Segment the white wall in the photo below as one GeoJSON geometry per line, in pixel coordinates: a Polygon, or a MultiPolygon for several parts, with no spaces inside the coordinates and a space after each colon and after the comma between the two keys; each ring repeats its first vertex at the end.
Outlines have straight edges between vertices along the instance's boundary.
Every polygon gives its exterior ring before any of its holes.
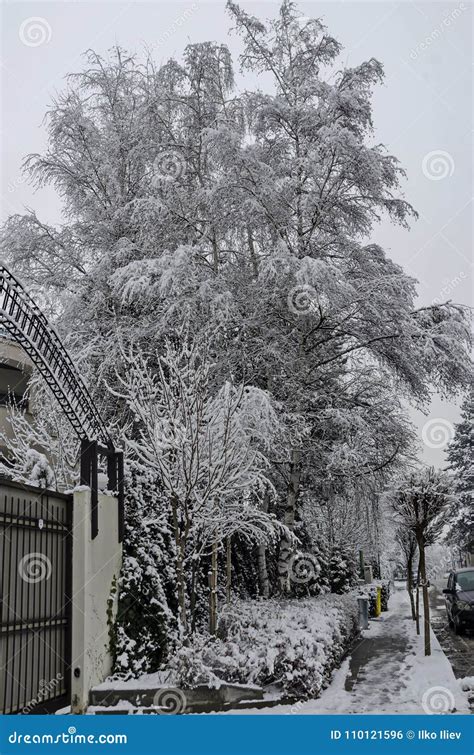
{"type": "Polygon", "coordinates": [[[71,713],[82,713],[86,711],[90,687],[101,683],[111,672],[110,633],[112,622],[115,617],[118,597],[117,585],[122,559],[122,548],[118,540],[118,506],[116,497],[99,494],[99,505],[98,518],[99,532],[95,539],[91,540],[91,494],[89,489],[84,487],[74,492],[73,512],[72,632],[71,713]]]}

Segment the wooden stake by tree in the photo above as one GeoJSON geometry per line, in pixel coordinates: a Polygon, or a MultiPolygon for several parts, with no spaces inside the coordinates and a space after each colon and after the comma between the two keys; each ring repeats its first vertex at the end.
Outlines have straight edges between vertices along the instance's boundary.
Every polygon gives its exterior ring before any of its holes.
{"type": "Polygon", "coordinates": [[[420,623],[419,598],[420,572],[419,565],[418,565],[416,581],[416,630],[417,636],[420,635],[420,623]]]}
{"type": "Polygon", "coordinates": [[[231,547],[231,536],[229,535],[226,540],[226,600],[228,605],[230,604],[231,600],[232,568],[231,547]]]}
{"type": "Polygon", "coordinates": [[[404,560],[404,564],[407,575],[406,585],[410,600],[412,619],[417,621],[417,611],[415,606],[414,593],[413,577],[414,559],[416,554],[417,546],[416,538],[411,530],[407,529],[402,526],[397,530],[396,539],[401,547],[404,560]]]}

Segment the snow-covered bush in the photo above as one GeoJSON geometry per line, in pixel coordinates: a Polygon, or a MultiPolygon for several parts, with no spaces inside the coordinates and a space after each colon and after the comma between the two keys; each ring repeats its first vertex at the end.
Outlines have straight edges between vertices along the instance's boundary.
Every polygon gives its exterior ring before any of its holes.
{"type": "Polygon", "coordinates": [[[357,602],[353,596],[328,595],[320,598],[294,599],[281,602],[276,600],[239,601],[223,611],[217,638],[211,639],[206,635],[196,635],[191,646],[181,648],[171,659],[167,668],[172,669],[183,686],[204,683],[216,684],[220,680],[237,683],[250,683],[264,686],[277,684],[285,693],[303,698],[318,696],[327,684],[333,669],[339,665],[344,652],[357,631],[357,602]]]}
{"type": "Polygon", "coordinates": [[[390,581],[382,581],[381,586],[381,611],[388,611],[388,605],[390,594],[390,581]]]}
{"type": "Polygon", "coordinates": [[[292,580],[292,596],[297,597],[303,597],[323,595],[330,591],[329,574],[329,557],[330,549],[329,545],[317,531],[311,531],[304,519],[305,511],[302,512],[303,520],[295,523],[295,534],[298,538],[300,544],[298,548],[300,552],[293,555],[291,563],[291,570],[297,578],[292,580]],[[306,567],[307,577],[300,571],[306,567]],[[303,563],[299,565],[299,558],[303,563]]]}
{"type": "Polygon", "coordinates": [[[157,668],[163,661],[177,637],[177,620],[176,576],[174,565],[174,547],[166,515],[166,504],[152,475],[146,475],[133,472],[128,476],[126,488],[126,527],[123,545],[123,564],[119,582],[119,604],[117,618],[113,629],[114,671],[125,676],[136,676],[157,668]]]}
{"type": "Polygon", "coordinates": [[[22,471],[24,478],[28,480],[29,484],[36,485],[39,487],[49,488],[53,486],[55,477],[49,462],[45,455],[33,448],[29,448],[24,455],[23,460],[22,471]]]}
{"type": "Polygon", "coordinates": [[[357,577],[357,568],[354,555],[334,548],[328,566],[329,580],[331,591],[338,594],[342,594],[348,591],[354,583],[357,577]]]}

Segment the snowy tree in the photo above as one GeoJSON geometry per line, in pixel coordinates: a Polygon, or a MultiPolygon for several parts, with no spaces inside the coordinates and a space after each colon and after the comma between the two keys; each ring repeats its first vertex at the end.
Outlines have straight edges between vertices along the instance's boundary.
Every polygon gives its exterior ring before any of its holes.
{"type": "MultiPolygon", "coordinates": [[[[253,142],[249,145],[226,144],[230,179],[238,188],[242,206],[256,227],[246,240],[251,273],[248,300],[250,307],[240,337],[263,384],[307,418],[315,396],[346,403],[344,376],[351,373],[349,362],[359,357],[372,367],[376,385],[378,365],[388,370],[377,382],[390,381],[419,401],[429,398],[429,382],[448,390],[467,381],[469,373],[466,357],[469,334],[464,311],[449,304],[417,311],[414,305],[415,283],[375,245],[361,243],[383,210],[396,221],[405,223],[413,210],[397,197],[401,172],[395,159],[378,146],[367,146],[372,124],[370,97],[373,85],[382,79],[382,66],[373,59],[355,69],[341,71],[331,83],[324,76],[324,68],[333,64],[341,48],[317,20],[301,20],[292,2],[283,2],[278,19],[266,26],[232,3],[227,3],[245,46],[241,61],[243,68],[257,73],[266,72],[273,80],[275,94],[250,93],[247,97],[247,110],[253,142]],[[267,312],[265,334],[258,330],[262,308],[267,312]],[[255,276],[259,285],[259,297],[252,296],[255,276]]],[[[305,448],[294,448],[289,452],[287,493],[283,520],[292,523],[302,475],[308,456],[305,448]]],[[[282,548],[280,568],[283,588],[289,548],[282,548]]],[[[387,460],[395,457],[395,445],[387,449],[388,434],[384,446],[387,460]]]]}
{"type": "Polygon", "coordinates": [[[433,468],[413,472],[408,477],[395,480],[391,488],[387,491],[386,498],[394,513],[397,520],[402,528],[409,531],[414,535],[418,547],[419,561],[419,572],[423,594],[425,655],[431,655],[430,628],[430,614],[427,571],[426,566],[426,547],[433,544],[439,536],[444,525],[444,516],[448,506],[453,500],[451,478],[444,472],[437,471],[433,468]]]}
{"type": "Polygon", "coordinates": [[[455,488],[457,495],[456,503],[450,508],[449,515],[452,523],[447,539],[450,546],[456,545],[464,552],[474,552],[474,390],[470,390],[466,397],[461,408],[462,419],[455,427],[454,437],[448,448],[448,455],[449,468],[453,472],[455,488]]]}
{"type": "MultiPolygon", "coordinates": [[[[128,441],[128,447],[135,454],[138,468],[153,470],[169,503],[176,550],[176,565],[180,619],[183,630],[188,626],[187,571],[207,550],[212,549],[212,575],[211,596],[215,594],[217,573],[217,546],[223,539],[237,533],[257,542],[271,540],[282,528],[257,504],[272,486],[265,472],[268,462],[259,446],[265,449],[278,429],[279,421],[269,398],[263,391],[250,387],[236,387],[227,382],[215,395],[210,392],[209,344],[204,341],[192,343],[185,337],[177,346],[170,341],[166,342],[164,355],[155,355],[156,370],[144,356],[132,354],[127,358],[128,373],[120,379],[120,393],[114,392],[117,397],[125,400],[131,412],[136,429],[128,441]]],[[[211,625],[215,628],[215,609],[211,610],[211,625]]]]}
{"type": "Polygon", "coordinates": [[[79,476],[79,443],[55,398],[44,384],[39,375],[34,375],[29,382],[26,396],[27,402],[31,407],[31,411],[15,404],[13,400],[9,404],[6,419],[8,431],[0,432],[0,443],[5,449],[5,456],[0,458],[0,472],[18,481],[60,491],[70,490],[77,484],[79,476]]]}
{"type": "Polygon", "coordinates": [[[446,396],[465,388],[472,376],[468,355],[470,336],[467,311],[452,302],[417,308],[415,283],[370,237],[382,214],[405,226],[415,213],[401,195],[402,170],[395,157],[373,142],[372,91],[383,79],[382,65],[373,58],[349,69],[337,60],[342,48],[318,19],[301,18],[292,2],[284,1],[277,18],[266,25],[229,1],[228,10],[242,44],[241,69],[244,76],[265,77],[266,90],[236,90],[233,59],[226,45],[211,41],[188,45],[180,58],[158,65],[149,57],[142,61],[117,46],[106,57],[89,50],[82,70],[72,74],[47,114],[48,144],[43,154],[29,156],[24,167],[37,185],[53,184],[64,203],[64,223],[54,228],[33,213],[9,218],[0,237],[1,255],[34,290],[47,291],[59,329],[89,378],[88,382],[106,420],[127,435],[141,475],[152,471],[166,505],[180,513],[174,531],[183,616],[203,575],[204,561],[213,557],[212,580],[225,541],[236,565],[246,558],[245,535],[252,539],[262,594],[292,589],[289,566],[297,551],[325,559],[324,589],[333,553],[350,564],[355,548],[377,549],[381,523],[377,493],[412,454],[413,431],[406,418],[406,402],[424,405],[434,387],[446,396]],[[184,319],[195,345],[212,332],[209,360],[186,366],[188,342],[179,329],[184,319]],[[225,464],[216,450],[223,437],[233,450],[225,464]],[[293,535],[312,531],[317,522],[323,529],[298,545],[293,535]],[[320,542],[331,528],[336,535],[328,548],[320,542]],[[192,524],[186,525],[188,493],[192,500],[192,524]],[[177,424],[166,421],[165,398],[177,424]],[[199,465],[188,449],[199,444],[199,465]],[[274,513],[281,524],[276,545],[274,513]],[[247,423],[252,416],[262,418],[250,429],[247,423]],[[242,474],[230,473],[241,462],[242,474]],[[135,386],[143,400],[130,395],[135,386]]]}

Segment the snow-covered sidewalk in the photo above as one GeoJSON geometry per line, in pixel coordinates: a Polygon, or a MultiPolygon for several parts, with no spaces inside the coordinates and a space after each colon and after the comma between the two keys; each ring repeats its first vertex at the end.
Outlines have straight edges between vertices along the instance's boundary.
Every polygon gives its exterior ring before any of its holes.
{"type": "Polygon", "coordinates": [[[376,620],[372,620],[360,643],[353,649],[352,654],[334,674],[331,683],[318,699],[292,705],[284,705],[270,708],[228,712],[233,715],[241,712],[259,714],[399,714],[448,713],[469,713],[467,698],[433,632],[431,633],[432,655],[428,657],[423,656],[423,637],[416,635],[416,627],[410,616],[408,595],[403,587],[397,586],[390,599],[389,610],[376,620]]]}

